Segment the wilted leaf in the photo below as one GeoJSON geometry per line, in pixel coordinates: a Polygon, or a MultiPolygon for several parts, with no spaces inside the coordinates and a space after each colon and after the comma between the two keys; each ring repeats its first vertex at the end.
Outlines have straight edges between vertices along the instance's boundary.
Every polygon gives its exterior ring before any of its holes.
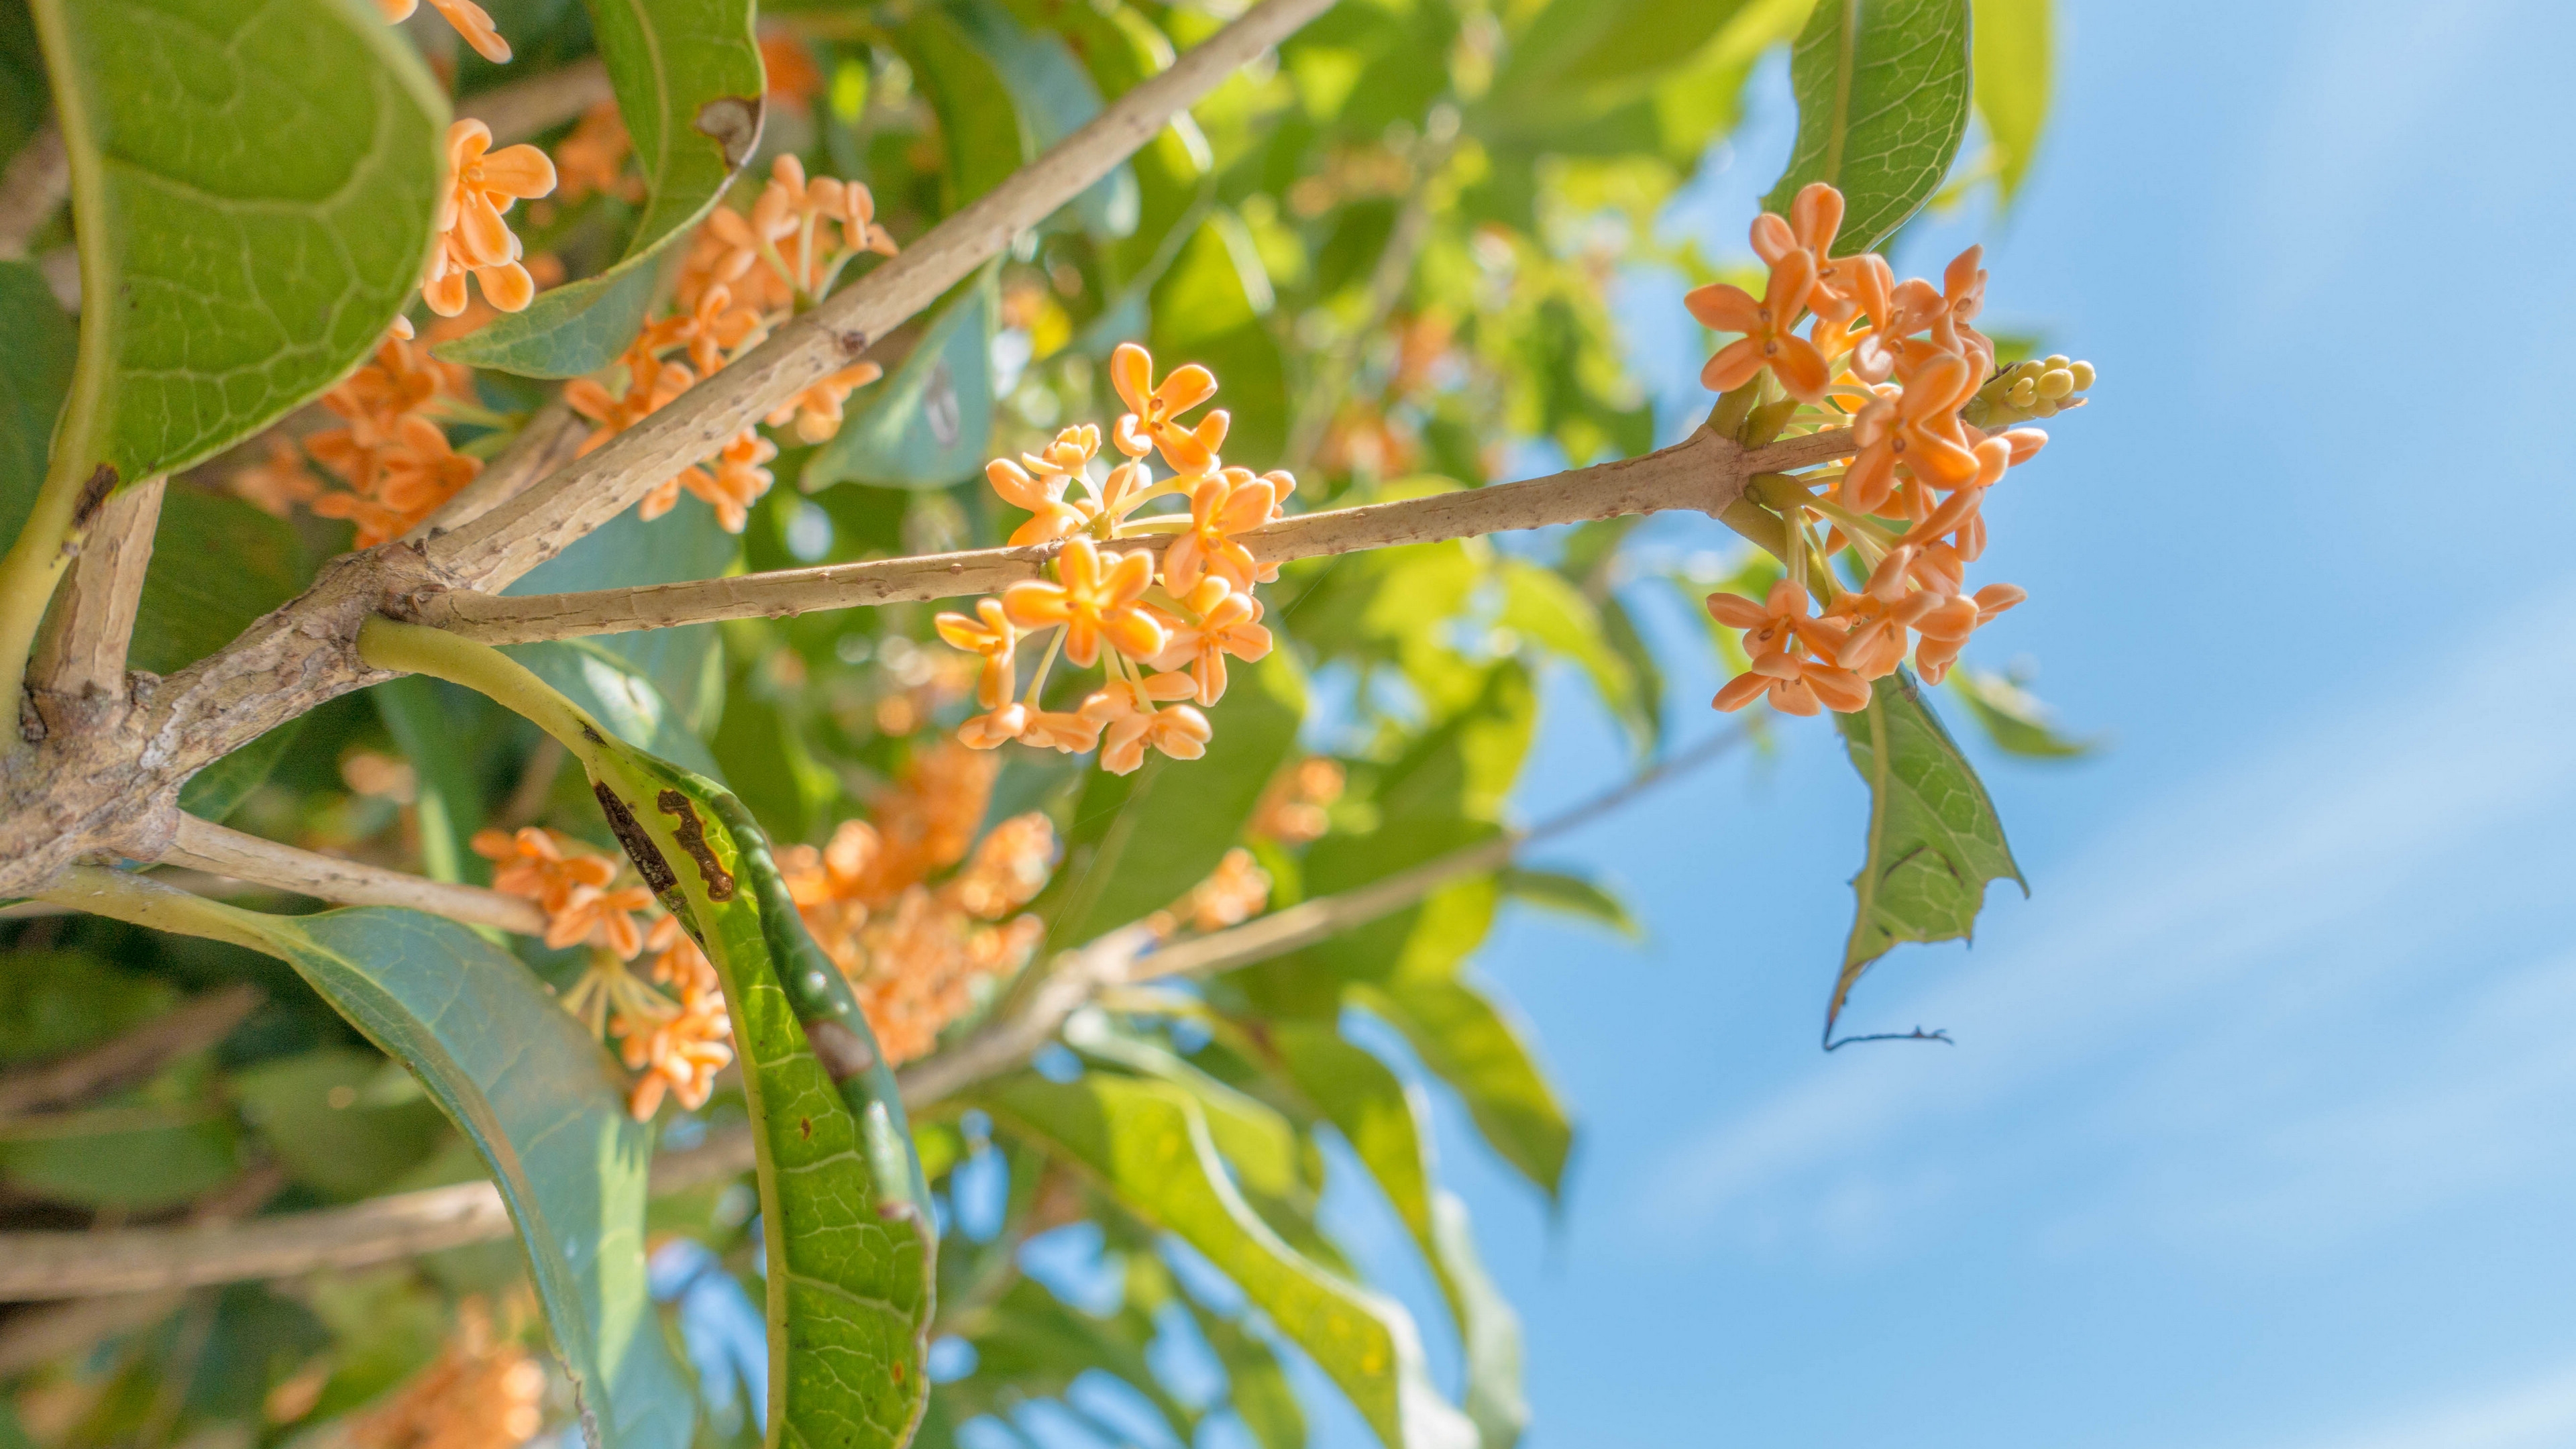
{"type": "Polygon", "coordinates": [[[1964,134],[1970,111],[1970,0],[1820,0],[1794,48],[1791,72],[1799,109],[1798,137],[1787,169],[1764,202],[1765,208],[1785,215],[1798,190],[1822,180],[1841,188],[1848,206],[1835,249],[1842,255],[1876,248],[1941,186],[1964,134]]]}
{"type": "Polygon", "coordinates": [[[120,484],[185,467],[232,445],[322,392],[374,348],[416,288],[428,250],[447,104],[407,43],[371,12],[338,0],[197,0],[184,19],[148,0],[35,0],[70,159],[86,297],[79,361],[51,476],[78,482],[105,464],[120,484]]]}
{"type": "Polygon", "coordinates": [[[435,350],[447,360],[539,378],[569,378],[605,368],[633,341],[651,302],[660,261],[713,207],[755,150],[763,118],[763,68],[753,34],[754,0],[591,0],[593,27],[649,196],[622,259],[601,273],[545,292],[520,313],[505,315],[435,350]]]}
{"type": "Polygon", "coordinates": [[[1982,783],[1920,693],[1910,672],[1901,670],[1874,683],[1872,704],[1865,712],[1835,716],[1854,766],[1871,789],[1872,803],[1862,868],[1852,880],[1858,907],[1826,1022],[1827,1041],[1853,986],[1867,968],[1897,943],[1969,939],[1989,881],[2008,878],[2027,890],[1982,783]]]}
{"type": "Polygon", "coordinates": [[[1414,1327],[1399,1305],[1326,1274],[1287,1245],[1255,1214],[1229,1181],[1200,1106],[1190,1094],[1168,1084],[1093,1074],[1067,1084],[1024,1073],[978,1090],[974,1100],[1016,1133],[1045,1144],[1145,1221],[1182,1238],[1234,1281],[1285,1337],[1304,1349],[1344,1392],[1390,1449],[1473,1443],[1471,1426],[1430,1386],[1414,1327]]]}

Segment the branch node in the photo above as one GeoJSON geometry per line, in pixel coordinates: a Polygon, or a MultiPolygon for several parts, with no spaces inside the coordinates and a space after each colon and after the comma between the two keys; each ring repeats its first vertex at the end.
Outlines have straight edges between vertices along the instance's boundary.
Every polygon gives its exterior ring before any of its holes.
{"type": "Polygon", "coordinates": [[[834,342],[845,358],[854,361],[861,357],[870,345],[870,339],[864,330],[852,328],[834,333],[834,342]]]}

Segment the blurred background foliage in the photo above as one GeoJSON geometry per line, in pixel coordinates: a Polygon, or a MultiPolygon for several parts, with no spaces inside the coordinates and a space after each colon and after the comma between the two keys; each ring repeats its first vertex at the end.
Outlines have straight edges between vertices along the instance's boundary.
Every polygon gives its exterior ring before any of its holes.
{"type": "MultiPolygon", "coordinates": [[[[1103,362],[1121,339],[1215,368],[1233,419],[1228,458],[1294,470],[1307,509],[1498,482],[1533,452],[1583,463],[1648,451],[1659,426],[1608,301],[1627,268],[1740,280],[1749,263],[1658,232],[1657,215],[1735,127],[1747,74],[1807,24],[1809,0],[1342,0],[880,348],[890,371],[828,444],[790,449],[739,538],[693,497],[651,525],[625,516],[519,582],[518,593],[598,588],[981,546],[1008,532],[981,466],[1118,411],[1103,362]]],[[[1429,1271],[1465,1374],[1440,1386],[1493,1447],[1521,1433],[1517,1331],[1429,1154],[1431,1093],[1453,1101],[1533,1192],[1561,1199],[1576,1128],[1527,1027],[1468,967],[1507,900],[1633,929],[1616,894],[1573,869],[1527,864],[1463,878],[1404,911],[1292,956],[1086,1012],[1034,1068],[915,1124],[945,1219],[929,1443],[1304,1443],[1291,1366],[1352,1351],[1329,1334],[1260,1310],[1207,1244],[1271,1237],[1328,1275],[1354,1272],[1315,1210],[1334,1175],[1363,1174],[1429,1271]],[[1163,1111],[1199,1125],[1196,1169],[1233,1189],[1230,1219],[1186,1230],[1170,1188],[1087,1157],[1065,1117],[1071,1093],[1120,1123],[1163,1111]]],[[[1177,905],[1244,850],[1275,908],[1362,885],[1503,833],[1548,668],[1579,673],[1646,763],[1716,725],[1667,717],[1663,671],[1638,612],[1769,581],[1764,565],[1720,554],[1628,553],[1623,519],[1520,540],[1449,542],[1290,565],[1270,601],[1285,647],[1227,696],[1209,757],[1114,778],[1047,753],[1012,751],[982,805],[983,824],[1042,810],[1058,827],[1062,859],[1036,909],[1056,950],[1177,905]]],[[[73,915],[0,921],[0,1083],[214,1001],[198,1029],[99,1094],[0,1117],[0,1227],[32,1229],[211,1220],[324,1206],[479,1177],[483,1166],[417,1085],[280,963],[241,949],[73,915]]],[[[543,1338],[514,1243],[437,1252],[400,1266],[0,1316],[0,1446],[435,1442],[506,1449],[535,1425],[508,1412],[408,1428],[385,1411],[432,1374],[494,1365],[479,1402],[532,1405],[545,1433],[574,1432],[562,1387],[504,1373],[543,1338]]],[[[883,223],[910,242],[1223,24],[1232,6],[1138,0],[788,0],[758,15],[772,103],[753,177],[777,154],[872,186],[883,223]]],[[[878,805],[966,710],[962,662],[930,635],[931,605],[895,605],[513,648],[512,653],[632,741],[726,781],[781,841],[819,845],[878,805]]],[[[198,777],[185,807],[255,834],[453,880],[490,884],[474,832],[537,823],[613,848],[580,774],[527,723],[453,686],[409,678],[331,702],[198,777]]],[[[346,523],[270,516],[224,490],[230,458],[173,483],[132,663],[162,674],[214,650],[348,545],[346,523]]],[[[703,1443],[753,1442],[765,1391],[754,1196],[730,1178],[657,1199],[652,1294],[697,1383],[703,1443]]],[[[1944,202],[2007,200],[2037,145],[2047,98],[2046,0],[1977,3],[1977,129],[1944,202]]],[[[406,28],[462,97],[579,64],[595,50],[591,12],[569,0],[491,0],[517,58],[494,68],[423,20],[406,28]]],[[[527,244],[581,278],[623,255],[642,207],[607,189],[526,209],[527,244]]],[[[68,368],[70,322],[31,288],[69,239],[58,218],[5,268],[13,352],[68,368]]],[[[23,145],[48,108],[23,4],[0,2],[0,153],[23,145]]],[[[2007,750],[2076,753],[2009,679],[1967,671],[1961,703],[2007,750]]],[[[661,1141],[684,1148],[742,1122],[740,1095],[725,1083],[701,1112],[665,1112],[661,1141]]],[[[536,382],[485,369],[480,396],[501,417],[541,400],[536,382]]],[[[531,970],[568,986],[581,956],[514,941],[531,970]]],[[[993,980],[949,1031],[969,1031],[1013,994],[993,980]]],[[[505,435],[464,429],[458,446],[488,454],[505,435]]]]}

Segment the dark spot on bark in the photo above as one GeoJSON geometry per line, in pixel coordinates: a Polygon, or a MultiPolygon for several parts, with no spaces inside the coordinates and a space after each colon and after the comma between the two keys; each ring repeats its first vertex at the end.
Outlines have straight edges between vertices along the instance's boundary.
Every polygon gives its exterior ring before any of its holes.
{"type": "Polygon", "coordinates": [[[727,96],[711,100],[701,107],[694,122],[695,128],[716,141],[729,167],[739,168],[747,164],[757,146],[764,121],[763,98],[727,96]]]}
{"type": "Polygon", "coordinates": [[[674,832],[682,848],[696,862],[709,899],[716,902],[728,901],[734,893],[735,883],[733,876],[723,868],[706,837],[703,825],[691,801],[679,790],[665,789],[657,793],[656,802],[660,811],[677,817],[674,832]]]}
{"type": "Polygon", "coordinates": [[[826,1019],[807,1024],[807,1036],[819,1060],[836,1085],[846,1082],[872,1069],[876,1063],[875,1056],[864,1039],[837,1021],[826,1019]]]}
{"type": "Polygon", "coordinates": [[[865,352],[869,345],[869,339],[865,331],[854,329],[835,334],[834,341],[845,357],[855,360],[865,352]]]}
{"type": "Polygon", "coordinates": [[[74,531],[86,530],[94,520],[96,515],[119,481],[117,470],[111,465],[101,464],[83,484],[75,502],[72,523],[74,531]]]}
{"type": "Polygon", "coordinates": [[[626,804],[603,782],[594,782],[594,790],[612,831],[652,891],[659,896],[677,886],[677,877],[667,860],[626,804]]]}

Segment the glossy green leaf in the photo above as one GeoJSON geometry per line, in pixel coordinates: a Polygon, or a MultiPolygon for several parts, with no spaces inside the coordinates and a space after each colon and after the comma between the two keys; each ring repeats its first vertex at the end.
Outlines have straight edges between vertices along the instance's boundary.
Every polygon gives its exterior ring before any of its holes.
{"type": "Polygon", "coordinates": [[[1596,922],[1633,939],[1643,936],[1642,928],[1622,900],[1592,879],[1565,872],[1513,867],[1498,872],[1498,882],[1506,896],[1552,911],[1596,922]]]}
{"type": "Polygon", "coordinates": [[[764,72],[753,32],[754,0],[590,0],[593,28],[647,187],[648,197],[622,259],[598,275],[548,290],[518,314],[506,315],[436,349],[447,360],[535,377],[564,379],[595,371],[613,362],[637,334],[653,296],[663,255],[704,218],[754,152],[763,122],[764,72]]]}
{"type": "Polygon", "coordinates": [[[1952,668],[1945,682],[1968,706],[1971,715],[1998,749],[2023,758],[2061,760],[2087,757],[2098,752],[2105,744],[2101,736],[2074,738],[2060,731],[2049,707],[2007,676],[1963,665],[1952,668]]]}
{"type": "Polygon", "coordinates": [[[431,681],[408,675],[373,687],[368,695],[415,775],[414,807],[422,872],[437,880],[489,884],[490,863],[470,850],[470,840],[483,823],[482,801],[465,750],[466,741],[452,725],[431,681]]]}
{"type": "MultiPolygon", "coordinates": [[[[989,60],[1015,102],[1034,154],[1052,148],[1099,114],[1103,106],[1098,86],[1064,39],[1051,31],[1026,28],[998,0],[958,0],[948,9],[966,37],[989,60]]],[[[1077,197],[1073,204],[1085,227],[1103,238],[1128,236],[1136,226],[1139,200],[1134,170],[1123,162],[1077,197]]]]}
{"type": "Polygon", "coordinates": [[[199,771],[181,786],[178,799],[179,808],[204,820],[221,823],[268,778],[302,733],[308,716],[299,716],[278,725],[199,771]]]}
{"type": "Polygon", "coordinates": [[[1309,1208],[1314,1194],[1300,1169],[1296,1130],[1277,1110],[1211,1076],[1164,1047],[1121,1030],[1096,1008],[1086,1008],[1068,1019],[1061,1034],[1068,1045],[1089,1056],[1165,1082],[1192,1094],[1207,1118],[1212,1139],[1247,1195],[1279,1201],[1303,1200],[1309,1208]]]}
{"type": "Polygon", "coordinates": [[[1199,1102],[1189,1093],[1165,1083],[1093,1074],[1067,1084],[1024,1073],[977,1090],[974,1100],[1013,1133],[1043,1143],[1147,1223],[1181,1237],[1233,1280],[1283,1335],[1311,1355],[1391,1449],[1473,1444],[1473,1429],[1429,1384],[1414,1327],[1399,1305],[1335,1278],[1295,1252],[1256,1215],[1228,1178],[1199,1102]]]}
{"type": "Polygon", "coordinates": [[[1570,1115],[1538,1063],[1526,1029],[1480,988],[1451,976],[1400,975],[1355,985],[1355,999],[1399,1029],[1427,1069],[1457,1092],[1485,1139],[1505,1161],[1552,1197],[1560,1194],[1574,1135],[1570,1115]]]}
{"type": "Polygon", "coordinates": [[[1600,612],[1576,585],[1552,570],[1523,559],[1507,559],[1500,569],[1504,601],[1495,622],[1547,651],[1576,663],[1590,680],[1604,707],[1642,743],[1645,731],[1638,677],[1626,658],[1610,643],[1600,612]]]}
{"type": "Polygon", "coordinates": [[[1902,670],[1874,683],[1872,705],[1862,713],[1835,716],[1854,766],[1872,792],[1863,867],[1852,881],[1858,907],[1825,1024],[1827,1041],[1851,990],[1864,971],[1897,943],[1970,939],[1989,881],[2008,878],[2027,889],[1984,786],[1921,694],[1910,672],[1902,670]]]}
{"type": "Polygon", "coordinates": [[[34,265],[0,260],[0,540],[14,540],[26,520],[44,476],[50,437],[70,384],[78,342],[72,320],[60,309],[34,265]]]}
{"type": "Polygon", "coordinates": [[[1290,755],[1304,711],[1305,686],[1285,652],[1276,652],[1256,666],[1234,666],[1227,695],[1208,714],[1215,734],[1203,759],[1177,762],[1154,753],[1134,774],[1119,776],[1097,771],[1087,777],[1065,840],[1064,864],[1039,909],[1051,912],[1050,942],[1059,949],[1087,942],[1170,905],[1208,875],[1239,839],[1264,789],[1290,755]]]}
{"type": "Polygon", "coordinates": [[[37,0],[34,6],[68,148],[86,297],[78,366],[51,476],[78,483],[104,464],[120,483],[186,467],[248,436],[329,387],[374,348],[415,289],[428,253],[447,103],[407,43],[370,10],[338,0],[37,0]]]}
{"type": "Polygon", "coordinates": [[[990,358],[998,310],[997,266],[988,266],[954,292],[895,373],[861,393],[865,405],[850,416],[833,439],[810,454],[799,476],[799,486],[809,493],[843,481],[898,488],[940,488],[979,477],[990,454],[996,400],[990,358]]]}
{"type": "Polygon", "coordinates": [[[2038,147],[2048,111],[2051,79],[2051,0],[1974,0],[1974,103],[1996,153],[1998,183],[2007,205],[2014,197],[2038,147]]]}
{"type": "Polygon", "coordinates": [[[583,638],[509,647],[505,652],[594,716],[608,733],[625,742],[677,762],[698,773],[717,779],[721,772],[703,739],[687,727],[677,708],[631,660],[595,639],[583,638]]]}
{"type": "Polygon", "coordinates": [[[1965,132],[1970,110],[1970,0],[1820,0],[1794,48],[1791,72],[1799,109],[1799,133],[1787,169],[1764,202],[1766,209],[1785,215],[1797,190],[1821,180],[1841,188],[1848,206],[1836,248],[1842,255],[1877,248],[1941,186],[1965,132]]]}
{"type": "Polygon", "coordinates": [[[924,6],[898,28],[893,36],[939,124],[946,159],[942,177],[945,209],[952,213],[994,188],[1031,157],[1030,138],[1005,78],[991,59],[971,41],[953,16],[941,9],[924,6]]]}
{"type": "Polygon", "coordinates": [[[141,923],[206,936],[278,957],[384,1052],[403,1064],[476,1149],[513,1214],[564,1371],[574,1380],[585,1437],[597,1449],[676,1449],[689,1441],[693,1414],[689,1392],[654,1320],[645,1280],[643,1229],[652,1134],[627,1113],[622,1077],[604,1051],[515,958],[459,925],[407,909],[361,908],[290,918],[238,910],[141,879],[94,872],[116,889],[79,888],[80,903],[141,923]]]}
{"type": "Polygon", "coordinates": [[[704,947],[723,980],[748,1105],[755,1121],[772,1345],[769,1443],[834,1444],[859,1449],[901,1449],[920,1418],[928,1391],[926,1352],[932,1306],[930,1221],[927,1198],[893,1081],[844,977],[808,936],[755,824],[730,796],[706,781],[614,743],[592,742],[579,753],[639,869],[704,947]]]}
{"type": "Polygon", "coordinates": [[[312,576],[312,563],[293,526],[236,497],[174,482],[166,489],[153,553],[138,604],[137,621],[129,652],[129,666],[166,676],[218,650],[260,617],[302,591],[312,576]]]}
{"type": "Polygon", "coordinates": [[[1692,63],[1747,6],[1748,0],[1552,0],[1512,40],[1502,69],[1477,114],[1480,126],[1505,135],[1527,135],[1601,114],[1621,102],[1635,98],[1661,76],[1692,63]]]}

